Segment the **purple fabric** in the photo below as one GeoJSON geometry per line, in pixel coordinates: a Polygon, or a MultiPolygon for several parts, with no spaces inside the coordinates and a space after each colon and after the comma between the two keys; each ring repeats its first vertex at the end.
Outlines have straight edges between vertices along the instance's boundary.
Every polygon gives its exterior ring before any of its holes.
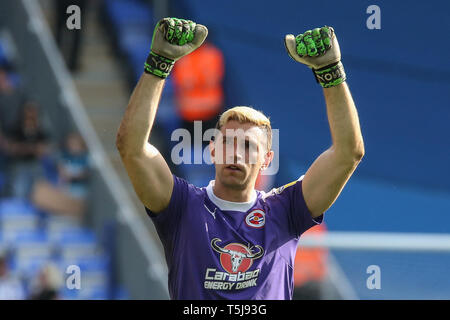
{"type": "Polygon", "coordinates": [[[313,226],[322,222],[323,216],[313,219],[305,203],[302,192],[302,181],[297,181],[284,187],[273,189],[270,193],[257,192],[257,199],[253,207],[246,212],[232,211],[221,211],[209,198],[205,188],[199,188],[174,175],[174,187],[171,199],[167,208],[156,215],[147,208],[145,209],[155,225],[159,236],[162,242],[169,271],[169,290],[171,299],[231,299],[235,300],[248,299],[279,300],[292,299],[293,289],[293,269],[296,250],[301,234],[313,226]]]}

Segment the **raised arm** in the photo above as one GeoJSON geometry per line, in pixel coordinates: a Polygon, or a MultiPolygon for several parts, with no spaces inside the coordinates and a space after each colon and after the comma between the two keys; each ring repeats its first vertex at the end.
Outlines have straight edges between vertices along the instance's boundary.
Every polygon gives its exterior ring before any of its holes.
{"type": "Polygon", "coordinates": [[[152,41],[151,51],[145,64],[144,72],[134,90],[132,94],[117,134],[116,145],[136,193],[143,204],[155,213],[162,211],[169,203],[171,196],[174,182],[169,167],[160,153],[151,143],[151,132],[165,80],[172,68],[176,60],[198,48],[203,42],[207,35],[207,28],[201,25],[197,25],[191,21],[172,18],[164,18],[156,26],[152,41]]]}
{"type": "Polygon", "coordinates": [[[286,46],[290,55],[295,60],[308,65],[313,69],[317,80],[323,87],[332,139],[332,146],[320,155],[313,163],[307,171],[302,182],[305,201],[313,216],[317,217],[326,211],[335,201],[351,176],[364,155],[364,145],[356,108],[349,89],[345,82],[346,76],[342,65],[340,61],[341,57],[338,43],[334,31],[331,27],[320,28],[295,37],[291,35],[286,36],[286,46]]]}
{"type": "Polygon", "coordinates": [[[148,142],[165,80],[149,74],[144,73],[141,77],[131,96],[128,106],[119,128],[117,136],[116,145],[122,160],[136,193],[141,201],[145,206],[153,211],[157,212],[165,208],[169,202],[173,186],[173,179],[169,168],[162,156],[156,148],[148,142]]]}

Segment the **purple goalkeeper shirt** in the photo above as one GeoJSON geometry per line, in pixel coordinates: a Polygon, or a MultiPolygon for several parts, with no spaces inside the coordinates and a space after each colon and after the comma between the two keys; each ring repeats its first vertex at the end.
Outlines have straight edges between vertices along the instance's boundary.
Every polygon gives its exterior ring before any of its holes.
{"type": "Polygon", "coordinates": [[[300,235],[313,226],[322,222],[323,216],[313,219],[305,203],[302,191],[302,178],[267,193],[255,190],[251,201],[243,203],[230,202],[217,198],[213,192],[214,180],[207,187],[199,188],[174,175],[174,189],[168,207],[157,215],[146,209],[154,224],[164,247],[165,255],[169,271],[169,291],[171,299],[227,299],[240,300],[248,299],[281,300],[292,299],[294,260],[300,235]]]}

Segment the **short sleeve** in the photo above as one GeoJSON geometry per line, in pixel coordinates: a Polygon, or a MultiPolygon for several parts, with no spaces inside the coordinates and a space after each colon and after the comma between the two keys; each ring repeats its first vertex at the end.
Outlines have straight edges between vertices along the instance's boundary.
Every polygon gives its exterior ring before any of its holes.
{"type": "Polygon", "coordinates": [[[173,175],[174,184],[170,202],[166,208],[157,214],[156,214],[146,207],[145,208],[146,212],[152,220],[155,226],[159,236],[164,245],[172,246],[174,240],[178,230],[182,212],[186,205],[188,193],[188,181],[173,175]]]}
{"type": "Polygon", "coordinates": [[[293,191],[293,196],[291,210],[292,219],[295,225],[299,236],[315,225],[321,224],[323,221],[323,214],[316,218],[313,218],[311,213],[307,206],[303,195],[302,186],[302,176],[294,186],[293,191]]]}
{"type": "Polygon", "coordinates": [[[312,215],[307,206],[303,195],[302,186],[302,176],[297,180],[287,184],[281,187],[276,190],[280,197],[282,202],[286,203],[285,207],[287,211],[289,224],[288,228],[290,234],[298,238],[307,230],[314,226],[322,223],[323,219],[323,215],[313,219],[312,215]]]}

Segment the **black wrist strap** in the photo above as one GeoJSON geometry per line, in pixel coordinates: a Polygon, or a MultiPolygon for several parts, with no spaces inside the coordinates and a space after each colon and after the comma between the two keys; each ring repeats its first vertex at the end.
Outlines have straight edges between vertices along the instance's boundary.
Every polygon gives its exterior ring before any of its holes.
{"type": "Polygon", "coordinates": [[[341,62],[338,62],[319,69],[312,69],[317,82],[323,87],[326,88],[336,86],[342,83],[346,80],[346,74],[343,66],[341,62]]]}
{"type": "Polygon", "coordinates": [[[152,52],[150,52],[145,63],[144,72],[152,74],[161,78],[167,78],[171,71],[175,62],[176,61],[161,56],[152,52]]]}

